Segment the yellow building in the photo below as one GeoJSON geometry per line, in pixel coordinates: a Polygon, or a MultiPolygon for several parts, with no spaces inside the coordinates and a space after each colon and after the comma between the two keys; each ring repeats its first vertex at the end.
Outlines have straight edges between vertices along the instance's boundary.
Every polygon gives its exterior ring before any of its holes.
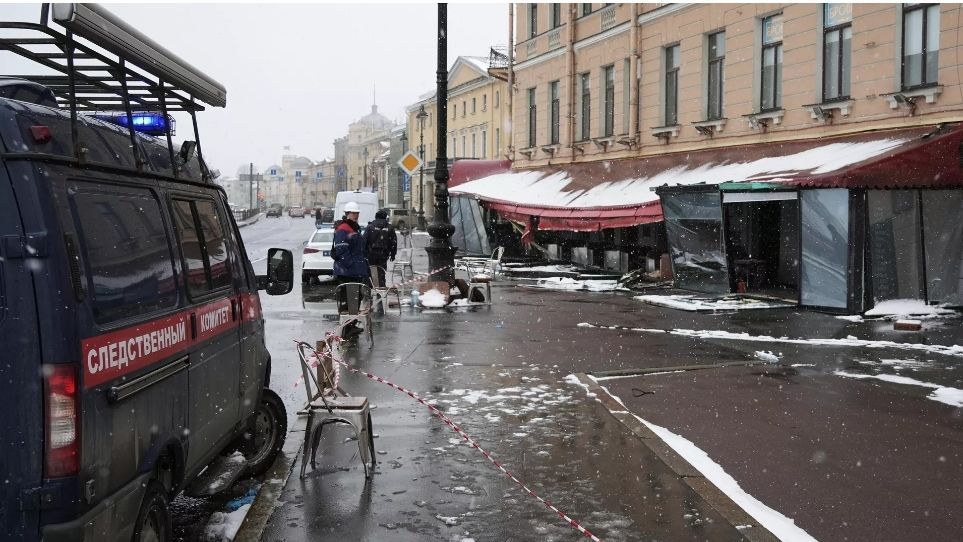
{"type": "MultiPolygon", "coordinates": [[[[507,133],[510,129],[507,101],[507,82],[489,73],[489,58],[483,57],[459,56],[448,71],[447,132],[447,156],[449,160],[464,159],[507,159],[507,133]]],[[[437,106],[434,92],[422,96],[419,100],[407,107],[407,132],[411,148],[417,152],[422,135],[425,166],[423,187],[418,175],[412,178],[411,198],[412,206],[417,212],[422,203],[426,219],[430,220],[433,209],[434,164],[437,151],[436,140],[436,130],[437,106]],[[423,106],[425,115],[422,119],[418,118],[423,106]]]]}

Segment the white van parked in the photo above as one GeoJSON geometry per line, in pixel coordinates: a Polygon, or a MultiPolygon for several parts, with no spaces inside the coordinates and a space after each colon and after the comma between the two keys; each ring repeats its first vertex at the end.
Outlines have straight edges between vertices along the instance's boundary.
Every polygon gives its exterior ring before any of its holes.
{"type": "Polygon", "coordinates": [[[358,223],[361,227],[365,227],[369,222],[375,219],[375,215],[378,210],[378,205],[377,194],[373,192],[363,192],[357,191],[343,191],[337,193],[335,204],[335,213],[334,217],[335,221],[343,219],[344,213],[344,207],[346,203],[353,201],[360,207],[360,213],[358,223]]]}

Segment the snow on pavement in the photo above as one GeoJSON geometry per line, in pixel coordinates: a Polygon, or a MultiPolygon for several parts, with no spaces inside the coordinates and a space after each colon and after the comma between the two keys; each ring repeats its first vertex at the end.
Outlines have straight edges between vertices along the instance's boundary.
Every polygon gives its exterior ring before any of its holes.
{"type": "Polygon", "coordinates": [[[864,316],[868,317],[891,316],[916,316],[929,317],[952,316],[959,314],[956,311],[939,306],[929,305],[922,300],[916,299],[896,299],[894,300],[889,300],[878,303],[875,307],[865,312],[864,316]]]}
{"type": "Polygon", "coordinates": [[[705,339],[728,340],[821,346],[844,346],[874,348],[882,348],[923,352],[959,357],[963,357],[963,345],[935,345],[912,343],[900,343],[892,341],[878,340],[863,340],[851,336],[844,339],[809,338],[795,339],[787,337],[776,337],[765,335],[751,335],[745,332],[738,333],[720,330],[665,329],[647,328],[638,328],[616,325],[609,326],[582,322],[576,327],[640,332],[645,333],[666,334],[705,339]]]}
{"type": "Polygon", "coordinates": [[[619,290],[627,290],[616,281],[618,280],[597,280],[591,279],[579,280],[563,277],[551,277],[547,278],[539,279],[533,284],[527,286],[538,288],[572,291],[577,290],[584,290],[596,292],[603,292],[619,290]]]}
{"type": "Polygon", "coordinates": [[[216,541],[224,540],[229,541],[233,540],[237,533],[246,516],[251,504],[246,504],[232,512],[214,512],[209,519],[203,534],[203,540],[216,541]]]}
{"type": "Polygon", "coordinates": [[[715,298],[711,297],[691,295],[640,295],[633,298],[648,304],[688,311],[739,310],[783,308],[794,306],[788,303],[773,301],[768,301],[742,296],[727,296],[715,298]]]}
{"type": "Polygon", "coordinates": [[[934,389],[926,398],[957,407],[963,407],[963,389],[948,387],[911,378],[897,375],[885,374],[866,374],[854,373],[838,370],[833,373],[842,377],[858,379],[874,379],[891,383],[916,386],[934,389]]]}

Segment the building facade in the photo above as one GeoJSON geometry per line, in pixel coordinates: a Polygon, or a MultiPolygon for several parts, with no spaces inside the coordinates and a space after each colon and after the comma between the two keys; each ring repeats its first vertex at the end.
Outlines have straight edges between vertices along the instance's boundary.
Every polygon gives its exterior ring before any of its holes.
{"type": "Polygon", "coordinates": [[[957,218],[963,214],[963,99],[959,81],[960,4],[788,4],[517,4],[517,61],[514,70],[512,169],[463,183],[454,192],[473,195],[501,216],[525,227],[529,237],[550,229],[571,258],[622,271],[643,253],[647,262],[670,261],[677,286],[712,293],[755,293],[832,311],[861,312],[894,300],[963,304],[963,225],[957,218]],[[651,257],[668,251],[668,259],[651,257]],[[558,232],[585,232],[576,237],[558,232]]]}
{"type": "Polygon", "coordinates": [[[388,142],[391,130],[395,127],[392,121],[378,112],[377,105],[372,105],[370,113],[349,125],[345,148],[344,161],[346,170],[347,190],[360,190],[377,191],[377,180],[374,176],[374,169],[373,164],[385,151],[384,144],[388,142]]]}
{"type": "Polygon", "coordinates": [[[516,3],[516,51],[512,157],[517,168],[563,163],[629,158],[698,149],[830,136],[863,131],[963,120],[963,97],[959,89],[960,4],[631,4],[550,4],[516,3]]]}
{"type": "MultiPolygon", "coordinates": [[[[508,135],[511,125],[507,106],[508,86],[503,74],[498,71],[490,71],[490,61],[489,57],[459,56],[448,71],[447,130],[447,155],[449,160],[470,159],[484,160],[501,159],[507,157],[508,135]]],[[[412,179],[411,196],[412,206],[417,212],[422,205],[428,221],[433,213],[434,164],[436,155],[437,106],[434,92],[422,96],[418,101],[407,107],[407,131],[412,150],[417,149],[423,132],[424,138],[425,181],[420,183],[420,176],[412,179]],[[423,106],[426,116],[418,118],[423,106]]]]}

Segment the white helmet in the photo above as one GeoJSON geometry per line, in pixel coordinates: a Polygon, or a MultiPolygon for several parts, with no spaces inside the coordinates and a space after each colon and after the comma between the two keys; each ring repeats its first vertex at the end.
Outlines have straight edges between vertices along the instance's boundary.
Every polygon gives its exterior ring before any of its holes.
{"type": "Polygon", "coordinates": [[[352,201],[350,201],[345,204],[344,209],[344,213],[360,213],[360,209],[357,203],[352,201]]]}

